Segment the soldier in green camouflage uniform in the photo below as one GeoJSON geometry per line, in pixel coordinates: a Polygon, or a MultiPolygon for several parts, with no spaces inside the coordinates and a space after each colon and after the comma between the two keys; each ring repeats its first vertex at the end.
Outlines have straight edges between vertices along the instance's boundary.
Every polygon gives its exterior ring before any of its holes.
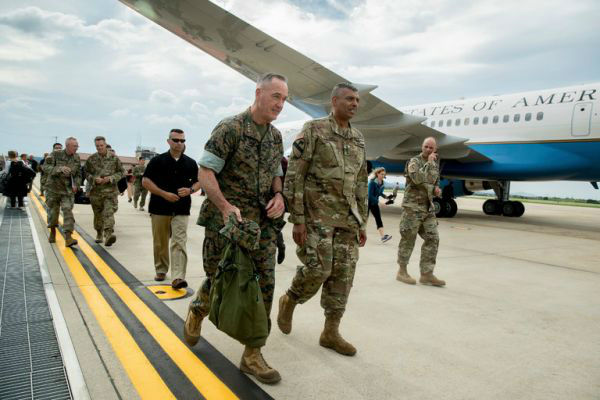
{"type": "Polygon", "coordinates": [[[54,243],[59,216],[59,210],[62,209],[63,215],[63,226],[65,233],[65,245],[69,247],[78,243],[72,237],[75,221],[72,210],[74,205],[74,193],[76,193],[81,183],[81,164],[79,156],[76,152],[78,148],[78,144],[77,139],[70,137],[65,142],[65,150],[55,151],[47,158],[43,166],[44,172],[47,176],[45,188],[46,192],[46,203],[48,207],[48,226],[50,229],[49,243],[54,243]]]}
{"type": "MultiPolygon", "coordinates": [[[[197,224],[206,227],[203,248],[203,264],[207,277],[191,304],[185,324],[184,335],[188,344],[193,345],[199,340],[201,320],[209,313],[208,294],[227,240],[217,232],[223,227],[232,212],[241,223],[242,218],[256,222],[261,229],[259,248],[249,253],[255,265],[266,311],[270,316],[275,280],[276,235],[284,223],[282,218],[285,208],[282,193],[282,175],[281,160],[283,153],[282,134],[270,123],[278,117],[288,94],[286,78],[275,74],[266,74],[258,81],[253,105],[245,112],[220,122],[213,131],[200,161],[199,181],[207,196],[201,208],[197,224]]],[[[263,383],[275,383],[281,379],[279,373],[265,362],[260,349],[246,346],[239,369],[253,375],[263,383]]]]}
{"type": "Polygon", "coordinates": [[[297,254],[304,265],[299,267],[288,291],[279,299],[278,325],[283,333],[291,333],[293,311],[297,303],[302,304],[314,296],[322,285],[321,304],[325,311],[325,327],[319,342],[322,346],[331,348],[341,354],[352,356],[356,353],[356,348],[341,337],[339,327],[352,285],[359,254],[359,246],[364,246],[366,239],[367,201],[367,166],[364,139],[362,133],[350,125],[349,121],[358,109],[359,95],[355,87],[346,83],[335,86],[332,92],[332,114],[327,117],[307,122],[295,140],[287,172],[284,191],[290,213],[289,222],[294,223],[293,233],[295,241],[298,245],[297,254]]]}
{"type": "Polygon", "coordinates": [[[95,137],[95,144],[97,151],[89,157],[85,164],[85,171],[87,180],[90,185],[89,197],[94,215],[94,228],[97,232],[96,243],[101,243],[104,237],[106,246],[111,246],[116,240],[116,236],[114,233],[114,215],[118,206],[118,198],[119,192],[117,187],[117,183],[124,175],[124,170],[121,162],[118,157],[108,151],[105,138],[101,136],[95,137]]]}
{"type": "Polygon", "coordinates": [[[144,211],[144,207],[148,190],[142,186],[142,182],[143,174],[144,176],[145,166],[144,159],[140,156],[138,165],[135,166],[132,172],[135,179],[134,182],[134,208],[137,208],[138,204],[138,200],[140,200],[139,204],[140,206],[140,211],[144,211]],[[141,200],[139,199],[141,195],[141,200]]]}
{"type": "Polygon", "coordinates": [[[435,286],[444,286],[445,282],[436,278],[433,272],[435,265],[439,242],[439,238],[433,202],[433,198],[441,194],[439,186],[440,175],[436,152],[437,146],[435,139],[430,137],[424,140],[422,147],[422,153],[408,161],[405,172],[406,182],[402,206],[403,210],[400,222],[400,229],[401,239],[398,250],[398,258],[399,270],[397,274],[397,280],[409,284],[417,283],[407,272],[408,263],[415,244],[417,233],[423,238],[424,242],[421,248],[420,270],[421,274],[420,283],[435,286]]]}

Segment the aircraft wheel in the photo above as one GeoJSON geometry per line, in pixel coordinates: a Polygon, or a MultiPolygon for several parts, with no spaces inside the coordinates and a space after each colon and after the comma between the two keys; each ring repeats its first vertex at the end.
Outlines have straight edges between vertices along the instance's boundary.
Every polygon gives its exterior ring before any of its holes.
{"type": "Polygon", "coordinates": [[[524,214],[525,210],[525,207],[523,203],[518,201],[516,201],[515,203],[514,201],[515,210],[514,217],[520,217],[524,214]]]}
{"type": "Polygon", "coordinates": [[[451,218],[455,216],[457,212],[458,208],[457,204],[455,200],[450,198],[451,199],[446,199],[445,203],[447,204],[447,210],[446,217],[451,218]]]}
{"type": "Polygon", "coordinates": [[[484,202],[484,203],[482,207],[483,210],[486,215],[498,215],[500,214],[502,210],[500,206],[500,202],[497,200],[493,199],[489,199],[484,202]]]}
{"type": "Polygon", "coordinates": [[[511,201],[507,201],[502,203],[502,214],[503,216],[512,217],[516,216],[517,207],[515,204],[516,202],[511,201]]]}
{"type": "Polygon", "coordinates": [[[446,216],[447,209],[446,202],[442,199],[437,197],[433,199],[434,211],[437,218],[442,218],[446,216]]]}

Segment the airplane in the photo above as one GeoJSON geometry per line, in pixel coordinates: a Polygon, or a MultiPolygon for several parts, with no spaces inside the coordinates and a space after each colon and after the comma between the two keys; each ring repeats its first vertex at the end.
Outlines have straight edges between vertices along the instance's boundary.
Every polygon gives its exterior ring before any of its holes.
{"type": "MultiPolygon", "coordinates": [[[[456,197],[470,195],[477,191],[493,189],[497,198],[485,201],[482,208],[485,214],[519,217],[525,213],[523,202],[509,200],[511,181],[538,181],[561,180],[590,182],[597,190],[600,179],[600,163],[594,161],[600,152],[600,82],[570,87],[396,108],[373,95],[376,85],[353,83],[358,89],[361,100],[360,107],[351,123],[364,134],[369,167],[383,166],[391,174],[402,174],[407,160],[420,153],[423,138],[434,137],[437,141],[442,179],[440,183],[442,196],[433,200],[437,217],[453,217],[457,212],[456,197]]],[[[330,93],[334,84],[349,81],[207,0],[119,0],[125,4],[255,82],[265,72],[276,72],[288,77],[289,103],[314,118],[326,116],[330,111],[330,93]]]]}

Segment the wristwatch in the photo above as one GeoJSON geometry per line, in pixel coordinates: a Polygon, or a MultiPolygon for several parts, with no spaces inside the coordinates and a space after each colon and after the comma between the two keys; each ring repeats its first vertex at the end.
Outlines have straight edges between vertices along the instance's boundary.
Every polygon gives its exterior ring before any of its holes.
{"type": "Polygon", "coordinates": [[[190,194],[193,194],[195,191],[192,186],[191,188],[190,186],[189,191],[190,189],[190,194]]]}

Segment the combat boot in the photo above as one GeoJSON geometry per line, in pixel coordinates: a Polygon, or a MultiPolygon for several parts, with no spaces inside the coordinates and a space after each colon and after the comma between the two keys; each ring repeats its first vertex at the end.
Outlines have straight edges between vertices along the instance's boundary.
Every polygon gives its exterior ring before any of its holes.
{"type": "Polygon", "coordinates": [[[285,334],[289,334],[292,329],[292,322],[294,309],[297,304],[291,297],[285,294],[280,297],[279,302],[279,307],[277,319],[277,323],[281,331],[285,334]]]}
{"type": "Polygon", "coordinates": [[[445,281],[439,279],[433,275],[433,272],[428,272],[430,273],[422,274],[419,281],[421,284],[435,286],[439,287],[444,286],[446,285],[445,281]]]}
{"type": "Polygon", "coordinates": [[[204,317],[198,313],[193,312],[190,308],[184,324],[184,338],[186,342],[189,346],[193,346],[197,344],[201,335],[201,327],[202,321],[204,317]]]}
{"type": "Polygon", "coordinates": [[[354,356],[357,351],[355,347],[341,337],[339,330],[340,318],[326,316],[324,329],[320,337],[319,344],[324,347],[332,349],[340,354],[350,356],[354,356]]]}
{"type": "Polygon", "coordinates": [[[102,231],[98,230],[97,233],[96,240],[95,238],[95,243],[101,243],[103,240],[103,235],[102,231]]]}
{"type": "Polygon", "coordinates": [[[261,382],[267,384],[274,384],[280,381],[281,377],[278,371],[270,367],[265,361],[259,348],[253,348],[246,345],[240,364],[240,370],[245,373],[253,375],[261,382]]]}
{"type": "Polygon", "coordinates": [[[109,247],[116,242],[117,238],[116,237],[112,231],[107,230],[105,233],[104,238],[105,236],[105,243],[104,243],[106,247],[109,247]]]}
{"type": "Polygon", "coordinates": [[[50,230],[50,234],[48,238],[48,242],[51,243],[55,243],[56,241],[56,227],[51,227],[50,230]]]}
{"type": "Polygon", "coordinates": [[[78,242],[76,239],[72,238],[72,232],[66,232],[65,235],[65,246],[67,247],[71,247],[77,244],[78,242]]]}
{"type": "Polygon", "coordinates": [[[397,280],[407,284],[415,285],[416,284],[416,280],[409,275],[407,271],[407,266],[405,265],[400,265],[396,278],[397,280]]]}

